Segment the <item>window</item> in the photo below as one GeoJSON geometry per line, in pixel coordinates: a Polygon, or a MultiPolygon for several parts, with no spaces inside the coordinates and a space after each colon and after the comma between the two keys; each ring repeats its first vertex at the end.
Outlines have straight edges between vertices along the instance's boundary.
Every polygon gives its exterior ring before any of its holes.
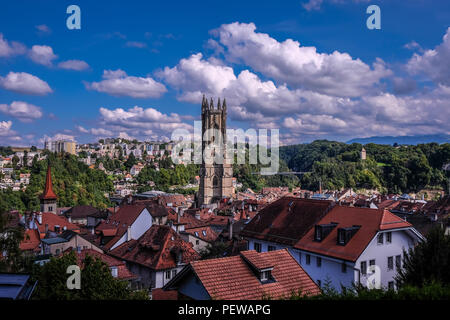
{"type": "Polygon", "coordinates": [[[393,268],[393,257],[391,256],[387,258],[387,264],[388,270],[392,270],[393,268]]]}
{"type": "Polygon", "coordinates": [[[269,245],[268,247],[268,251],[272,251],[276,250],[276,247],[274,246],[269,245]]]}
{"type": "MultiPolygon", "coordinates": [[[[371,260],[369,262],[369,267],[374,266],[375,266],[375,259],[371,260]]],[[[375,269],[370,269],[370,268],[368,269],[372,271],[373,274],[375,271],[375,269]]]]}
{"type": "Polygon", "coordinates": [[[175,277],[177,273],[177,272],[176,268],[175,270],[172,270],[172,277],[175,277]]]}
{"type": "Polygon", "coordinates": [[[322,231],[320,227],[321,226],[316,226],[315,229],[315,239],[316,241],[320,241],[321,239],[322,232],[320,231],[322,231]]]}
{"type": "Polygon", "coordinates": [[[368,274],[367,273],[367,263],[366,261],[362,261],[361,264],[360,269],[361,267],[361,273],[364,275],[368,274]]]}
{"type": "Polygon", "coordinates": [[[199,245],[199,240],[196,240],[196,245],[199,245]]]}
{"type": "Polygon", "coordinates": [[[384,233],[380,233],[378,236],[378,238],[377,243],[379,244],[383,244],[384,242],[384,233]]]}
{"type": "Polygon", "coordinates": [[[194,236],[198,237],[199,235],[197,231],[193,233],[196,235],[194,236]]]}
{"type": "Polygon", "coordinates": [[[388,289],[390,290],[394,290],[394,281],[390,281],[389,283],[388,281],[388,289]]]}
{"type": "Polygon", "coordinates": [[[258,252],[261,252],[261,245],[260,243],[256,243],[255,241],[254,246],[254,250],[258,252]]]}
{"type": "Polygon", "coordinates": [[[60,249],[56,249],[56,254],[57,256],[60,252],[60,249]]]}
{"type": "Polygon", "coordinates": [[[203,237],[204,236],[208,235],[206,234],[206,230],[202,230],[203,237]]]}
{"type": "Polygon", "coordinates": [[[309,265],[310,265],[310,259],[311,257],[308,253],[306,256],[306,264],[309,265]]]}
{"type": "Polygon", "coordinates": [[[264,271],[262,272],[261,273],[261,281],[268,281],[270,279],[271,273],[270,271],[264,271]]]}
{"type": "Polygon", "coordinates": [[[347,271],[347,265],[344,263],[342,263],[341,268],[342,273],[346,273],[347,271]]]}
{"type": "Polygon", "coordinates": [[[316,260],[317,267],[321,267],[322,261],[321,257],[317,257],[316,260]]]}
{"type": "Polygon", "coordinates": [[[171,277],[171,271],[169,270],[170,271],[166,271],[165,276],[166,279],[170,279],[171,277]]]}
{"type": "Polygon", "coordinates": [[[48,208],[48,211],[52,211],[53,209],[52,205],[51,207],[50,205],[48,208]]]}
{"type": "Polygon", "coordinates": [[[395,258],[395,262],[396,268],[398,271],[401,267],[401,255],[397,255],[395,258]]]}
{"type": "Polygon", "coordinates": [[[345,243],[345,232],[342,231],[344,230],[339,230],[339,244],[344,245],[345,243]]]}
{"type": "Polygon", "coordinates": [[[387,232],[386,235],[386,241],[387,243],[391,243],[392,241],[392,232],[387,232]]]}

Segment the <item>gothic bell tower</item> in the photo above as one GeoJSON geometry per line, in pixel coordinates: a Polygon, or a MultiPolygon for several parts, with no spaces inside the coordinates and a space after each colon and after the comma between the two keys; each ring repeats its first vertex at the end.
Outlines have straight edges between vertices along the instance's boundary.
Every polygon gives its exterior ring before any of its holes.
{"type": "Polygon", "coordinates": [[[210,103],[203,95],[202,106],[202,162],[200,170],[200,179],[198,203],[198,207],[210,205],[224,198],[231,197],[233,192],[232,179],[233,171],[231,162],[227,160],[226,143],[226,126],[227,108],[225,98],[221,104],[219,97],[216,108],[211,97],[210,103]],[[222,156],[223,161],[216,161],[215,155],[217,152],[222,156]],[[213,134],[219,132],[221,137],[219,139],[213,134]],[[209,161],[204,161],[209,157],[213,158],[209,161]]]}

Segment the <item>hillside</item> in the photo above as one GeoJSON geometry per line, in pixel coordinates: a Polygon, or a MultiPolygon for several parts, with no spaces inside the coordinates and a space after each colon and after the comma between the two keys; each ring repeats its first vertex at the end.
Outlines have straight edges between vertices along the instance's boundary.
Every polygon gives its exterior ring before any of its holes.
{"type": "Polygon", "coordinates": [[[442,169],[443,164],[450,162],[450,143],[442,144],[432,143],[409,146],[394,147],[389,145],[379,145],[371,143],[363,146],[367,152],[367,160],[362,161],[359,156],[363,145],[356,143],[349,144],[324,140],[318,140],[308,144],[286,146],[280,147],[280,158],[284,160],[292,171],[309,171],[301,179],[301,186],[306,189],[317,190],[319,186],[319,181],[322,181],[322,186],[327,189],[339,189],[344,187],[376,189],[388,192],[415,192],[425,187],[436,188],[446,188],[447,181],[446,174],[442,169]]]}

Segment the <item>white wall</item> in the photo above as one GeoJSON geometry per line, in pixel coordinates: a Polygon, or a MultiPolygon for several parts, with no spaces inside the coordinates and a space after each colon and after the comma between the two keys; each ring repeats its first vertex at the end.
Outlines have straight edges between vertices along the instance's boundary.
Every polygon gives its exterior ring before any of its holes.
{"type": "MultiPolygon", "coordinates": [[[[403,250],[408,251],[409,248],[413,247],[418,240],[418,238],[412,236],[411,231],[401,230],[391,230],[392,238],[392,242],[387,244],[386,237],[386,233],[389,231],[383,231],[379,233],[385,233],[383,244],[378,244],[377,241],[378,233],[371,241],[359,258],[357,259],[355,267],[360,271],[361,261],[367,261],[367,269],[369,266],[369,261],[375,258],[375,264],[380,268],[381,282],[381,286],[387,288],[390,281],[394,281],[397,271],[395,263],[395,256],[401,255],[401,262],[403,259],[403,250]],[[393,256],[393,264],[394,268],[392,270],[388,270],[388,257],[393,256]]],[[[365,276],[361,275],[361,283],[366,286],[369,273],[365,276]]]]}
{"type": "MultiPolygon", "coordinates": [[[[136,219],[132,225],[131,226],[131,239],[138,239],[148,230],[149,230],[152,225],[152,217],[146,208],[144,208],[144,209],[136,219]]],[[[112,250],[117,247],[123,243],[127,241],[128,235],[128,229],[121,238],[112,246],[110,250],[112,250]]]]}

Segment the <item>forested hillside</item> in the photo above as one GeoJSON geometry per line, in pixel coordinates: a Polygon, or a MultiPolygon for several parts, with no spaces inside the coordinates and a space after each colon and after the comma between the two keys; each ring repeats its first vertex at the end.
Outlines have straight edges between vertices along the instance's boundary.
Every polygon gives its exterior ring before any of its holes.
{"type": "MultiPolygon", "coordinates": [[[[103,208],[109,205],[109,201],[103,194],[113,191],[113,185],[105,173],[99,170],[91,169],[85,164],[77,160],[77,157],[69,154],[56,154],[46,152],[52,168],[53,188],[58,197],[58,207],[68,207],[80,204],[88,204],[96,207],[103,208]]],[[[35,157],[30,168],[22,169],[23,172],[29,171],[31,173],[30,182],[25,192],[14,192],[10,190],[6,190],[0,191],[0,209],[8,210],[15,209],[22,211],[39,209],[39,197],[43,190],[45,182],[45,176],[47,168],[47,160],[37,161],[35,157]]]]}
{"type": "Polygon", "coordinates": [[[308,144],[286,146],[280,147],[280,158],[284,160],[292,171],[308,171],[301,179],[301,186],[306,189],[317,190],[319,186],[319,181],[322,181],[322,186],[327,189],[338,189],[346,187],[371,189],[376,188],[382,191],[399,193],[404,192],[414,192],[424,188],[446,188],[447,181],[446,174],[442,168],[443,164],[450,162],[450,143],[440,145],[436,143],[422,144],[414,146],[397,146],[370,144],[364,145],[367,153],[367,159],[363,161],[359,158],[363,145],[357,143],[349,144],[323,140],[318,140],[308,144]]]}

